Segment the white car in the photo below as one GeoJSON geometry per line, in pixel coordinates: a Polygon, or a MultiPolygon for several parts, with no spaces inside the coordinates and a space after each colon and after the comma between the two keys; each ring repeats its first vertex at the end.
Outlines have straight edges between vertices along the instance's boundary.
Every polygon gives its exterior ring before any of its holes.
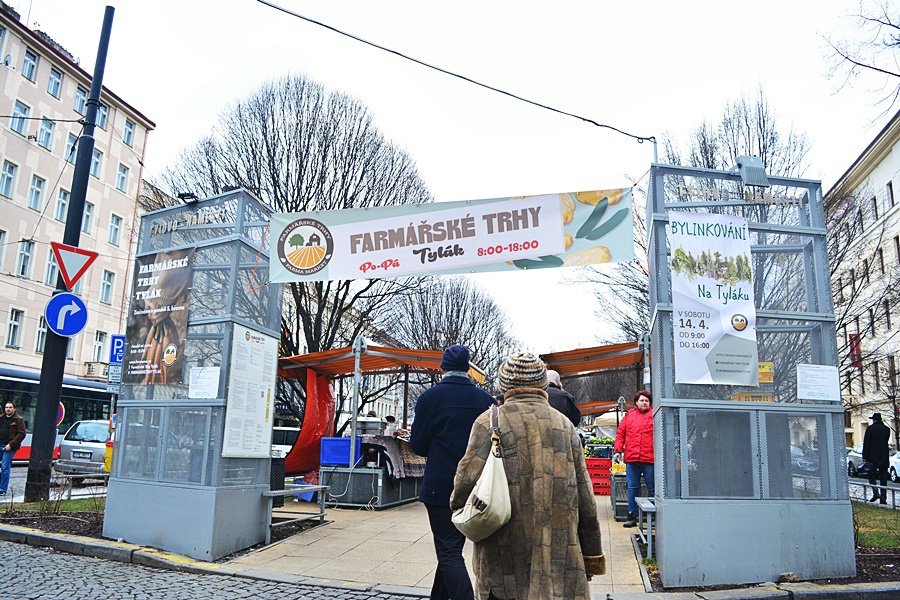
{"type": "Polygon", "coordinates": [[[895,453],[889,460],[889,476],[893,482],[900,482],[900,453],[895,453]]]}

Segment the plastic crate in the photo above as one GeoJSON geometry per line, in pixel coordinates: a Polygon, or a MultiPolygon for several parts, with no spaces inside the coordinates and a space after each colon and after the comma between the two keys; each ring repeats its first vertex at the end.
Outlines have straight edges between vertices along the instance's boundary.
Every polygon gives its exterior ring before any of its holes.
{"type": "Polygon", "coordinates": [[[597,475],[591,474],[590,479],[593,484],[601,483],[610,486],[611,484],[611,480],[608,473],[604,474],[597,475]]]}
{"type": "Polygon", "coordinates": [[[593,482],[593,491],[595,495],[609,495],[611,487],[609,482],[593,482]]]}
{"type": "MultiPolygon", "coordinates": [[[[314,491],[310,492],[301,492],[293,494],[293,498],[307,502],[315,502],[317,498],[317,492],[314,491]]],[[[295,477],[293,481],[294,483],[300,485],[305,484],[305,481],[303,477],[295,477]]]]}
{"type": "Polygon", "coordinates": [[[612,462],[611,458],[586,458],[585,461],[587,466],[589,470],[593,468],[601,468],[610,469],[612,462]]]}
{"type": "MultiPolygon", "coordinates": [[[[625,475],[613,475],[611,478],[611,486],[610,495],[613,512],[614,517],[616,521],[626,521],[628,516],[627,495],[627,480],[625,475]]],[[[637,495],[640,497],[645,497],[649,495],[645,484],[642,478],[640,491],[637,495]]]]}
{"type": "MultiPolygon", "coordinates": [[[[332,466],[351,466],[349,456],[351,438],[347,437],[323,437],[321,440],[321,445],[320,464],[332,466]]],[[[361,456],[361,438],[356,437],[356,449],[355,456],[357,461],[361,456]]]]}

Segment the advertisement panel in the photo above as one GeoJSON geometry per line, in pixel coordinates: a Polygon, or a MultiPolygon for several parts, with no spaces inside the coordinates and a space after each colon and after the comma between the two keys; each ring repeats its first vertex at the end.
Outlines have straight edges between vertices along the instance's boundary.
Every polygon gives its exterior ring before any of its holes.
{"type": "Polygon", "coordinates": [[[280,282],[382,278],[427,274],[519,270],[629,261],[633,258],[631,189],[611,189],[594,191],[479,200],[298,213],[275,213],[271,221],[270,282],[280,282]]]}
{"type": "Polygon", "coordinates": [[[235,323],[232,346],[230,378],[228,387],[222,453],[222,457],[257,458],[266,458],[270,456],[271,448],[278,352],[278,340],[235,323]]]}
{"type": "Polygon", "coordinates": [[[746,219],[741,217],[706,213],[669,212],[668,238],[671,251],[671,263],[676,383],[743,385],[757,386],[759,373],[749,231],[746,219]]]}
{"type": "Polygon", "coordinates": [[[127,384],[184,384],[184,346],[186,337],[194,252],[192,248],[166,252],[162,252],[138,258],[135,265],[126,333],[126,348],[122,381],[127,384]]]}

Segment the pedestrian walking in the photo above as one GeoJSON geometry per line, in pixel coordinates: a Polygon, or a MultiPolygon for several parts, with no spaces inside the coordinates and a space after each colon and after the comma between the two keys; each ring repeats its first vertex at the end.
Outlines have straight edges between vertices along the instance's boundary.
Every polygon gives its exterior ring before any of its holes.
{"type": "MultiPolygon", "coordinates": [[[[869,483],[875,485],[877,479],[883,488],[887,485],[887,478],[889,462],[889,453],[888,444],[890,437],[890,429],[882,421],[882,415],[877,412],[871,415],[872,424],[865,430],[862,454],[862,459],[870,465],[869,474],[869,483]]],[[[887,494],[886,489],[875,489],[870,502],[880,501],[881,505],[887,503],[887,494]]]]}
{"type": "Polygon", "coordinates": [[[618,428],[614,444],[614,458],[617,462],[624,457],[626,468],[628,515],[623,527],[635,527],[637,523],[637,508],[636,497],[639,490],[641,477],[643,477],[650,497],[654,497],[654,468],[652,394],[649,390],[639,390],[633,396],[635,407],[627,412],[618,428]]]}
{"type": "Polygon", "coordinates": [[[573,396],[567,391],[562,388],[560,376],[558,372],[554,370],[547,370],[548,385],[547,389],[549,404],[554,408],[563,414],[572,422],[575,427],[579,426],[581,418],[581,414],[573,396]]]}
{"type": "Polygon", "coordinates": [[[438,564],[430,596],[431,600],[474,600],[474,593],[462,553],[465,538],[451,522],[450,497],[457,466],[464,453],[473,422],[494,403],[493,397],[475,385],[468,375],[470,356],[469,349],[462,345],[452,345],[444,351],[441,364],[444,375],[436,385],[419,396],[415,411],[415,425],[412,430],[410,445],[415,453],[427,458],[419,501],[425,504],[433,537],[438,564]]]}
{"type": "MultiPolygon", "coordinates": [[[[504,394],[504,402],[499,408],[498,424],[501,434],[501,451],[510,494],[511,519],[493,534],[474,544],[473,565],[479,598],[529,600],[590,600],[588,582],[592,576],[605,573],[605,559],[602,552],[600,530],[593,491],[577,430],[565,416],[551,407],[548,401],[545,363],[530,353],[516,353],[502,364],[499,371],[500,389],[504,394]]],[[[465,454],[457,469],[451,501],[451,509],[463,508],[484,466],[491,446],[490,411],[476,418],[465,454]]]]}
{"type": "Polygon", "coordinates": [[[20,447],[25,435],[25,426],[24,419],[17,414],[15,402],[7,401],[4,408],[4,414],[0,421],[0,443],[4,444],[0,456],[0,496],[6,495],[8,490],[13,456],[20,447]]]}

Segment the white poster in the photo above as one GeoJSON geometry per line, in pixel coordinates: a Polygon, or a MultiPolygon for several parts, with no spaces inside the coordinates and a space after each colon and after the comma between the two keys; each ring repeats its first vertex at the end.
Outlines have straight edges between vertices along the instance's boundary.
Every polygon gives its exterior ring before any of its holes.
{"type": "Polygon", "coordinates": [[[797,364],[797,398],[804,400],[814,400],[837,401],[841,400],[838,368],[834,366],[805,364],[797,364]]]}
{"type": "Polygon", "coordinates": [[[671,255],[675,373],[675,383],[758,386],[758,363],[749,232],[746,220],[741,217],[704,213],[669,212],[668,237],[671,255]]]}
{"type": "Polygon", "coordinates": [[[220,371],[220,367],[191,367],[189,374],[189,386],[188,397],[194,399],[198,398],[209,399],[218,398],[220,371]]]}
{"type": "Polygon", "coordinates": [[[222,457],[265,458],[270,457],[278,351],[278,340],[235,323],[232,346],[230,379],[228,387],[222,457]]]}

